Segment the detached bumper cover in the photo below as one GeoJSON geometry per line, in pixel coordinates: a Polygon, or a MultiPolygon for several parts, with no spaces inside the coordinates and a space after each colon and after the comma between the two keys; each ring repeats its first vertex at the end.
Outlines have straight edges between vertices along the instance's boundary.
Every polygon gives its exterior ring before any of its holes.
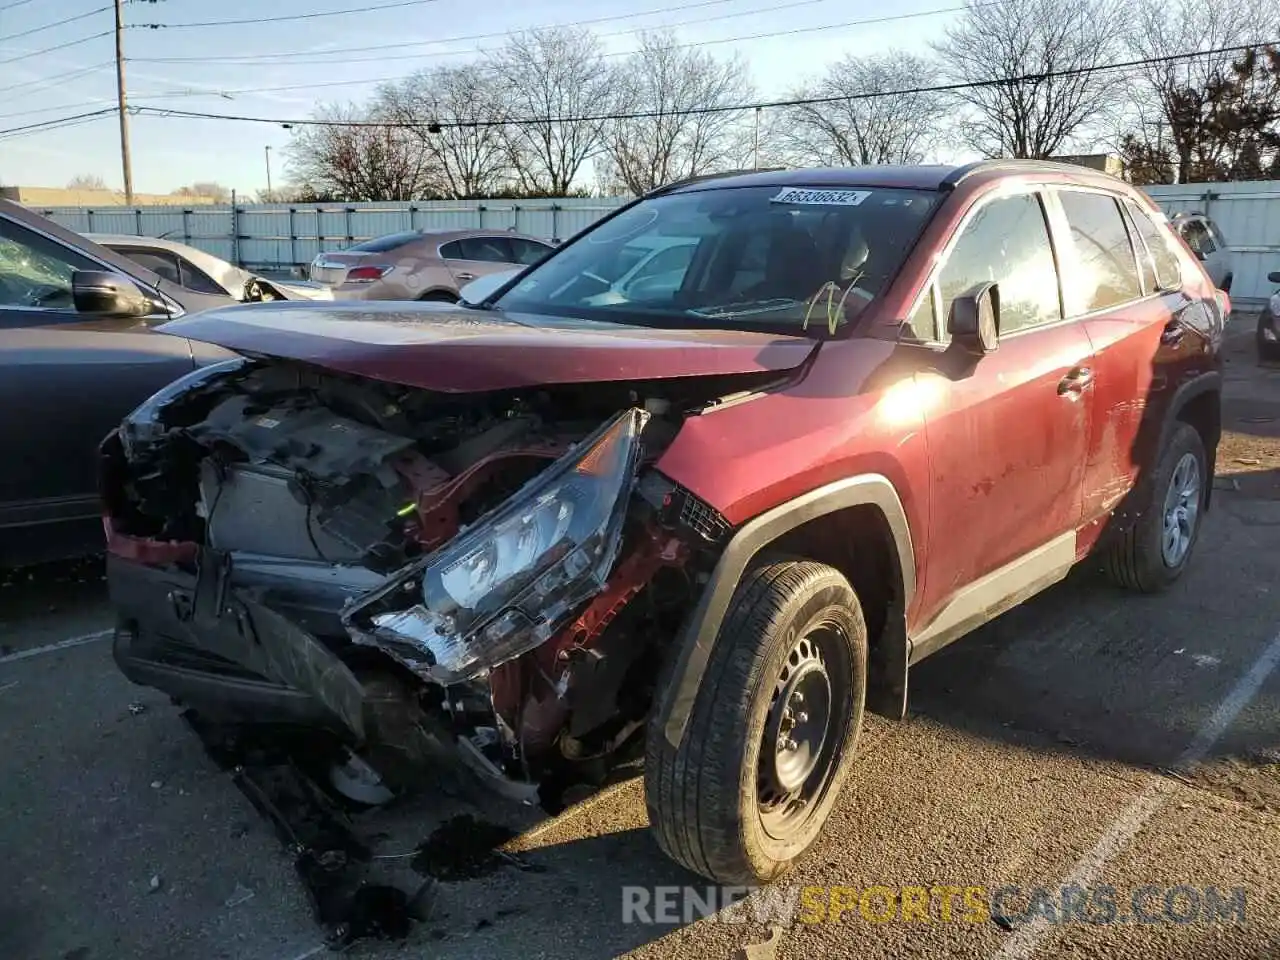
{"type": "Polygon", "coordinates": [[[211,716],[257,722],[299,723],[348,730],[361,739],[364,734],[364,691],[356,677],[323,642],[260,602],[267,587],[237,585],[228,555],[207,550],[202,556],[199,576],[151,566],[109,555],[108,582],[118,618],[113,652],[118,666],[132,682],[157,688],[211,716]]]}

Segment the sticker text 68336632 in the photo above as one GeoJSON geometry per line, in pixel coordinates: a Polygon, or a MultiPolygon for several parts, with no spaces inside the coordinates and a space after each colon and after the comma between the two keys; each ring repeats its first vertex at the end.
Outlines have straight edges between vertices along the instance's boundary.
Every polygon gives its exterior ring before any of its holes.
{"type": "Polygon", "coordinates": [[[774,203],[857,206],[871,195],[870,191],[834,189],[784,188],[770,200],[774,203]]]}

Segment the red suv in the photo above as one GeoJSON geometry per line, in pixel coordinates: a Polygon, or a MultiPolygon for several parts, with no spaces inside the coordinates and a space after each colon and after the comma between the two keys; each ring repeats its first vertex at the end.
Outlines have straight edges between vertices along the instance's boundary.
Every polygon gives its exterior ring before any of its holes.
{"type": "Polygon", "coordinates": [[[390,794],[411,788],[441,755],[468,766],[506,794],[558,805],[644,762],[650,820],[662,848],[682,864],[723,883],[777,877],[815,841],[850,770],[864,710],[902,716],[910,666],[1096,557],[1122,587],[1155,592],[1186,570],[1209,499],[1220,420],[1220,346],[1227,303],[1148,198],[1123,182],[1080,168],[1031,161],[968,165],[767,172],[686,181],[650,194],[595,225],[474,305],[285,303],[207,312],[169,324],[165,331],[227,347],[243,356],[193,373],[144,403],[103,445],[103,472],[118,664],[129,677],[230,722],[297,724],[332,738],[338,764],[359,762],[390,794]]]}

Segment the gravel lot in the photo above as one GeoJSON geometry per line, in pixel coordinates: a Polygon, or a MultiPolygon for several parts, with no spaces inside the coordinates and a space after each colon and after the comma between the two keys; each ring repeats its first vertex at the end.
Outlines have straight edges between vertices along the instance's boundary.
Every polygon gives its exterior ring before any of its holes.
{"type": "MultiPolygon", "coordinates": [[[[1263,958],[1280,956],[1280,522],[1280,371],[1256,366],[1248,319],[1233,321],[1224,439],[1213,506],[1190,575],[1168,596],[1141,599],[1117,594],[1085,571],[938,655],[913,673],[912,715],[900,725],[870,721],[856,771],[820,847],[793,879],[796,884],[1056,887],[1067,881],[1113,885],[1122,895],[1145,884],[1245,887],[1245,923],[1129,924],[869,923],[853,912],[840,924],[797,924],[781,931],[776,957],[862,956],[1055,957],[1263,958]]],[[[163,696],[130,685],[114,670],[105,641],[90,638],[110,624],[98,562],[10,573],[0,586],[0,957],[81,960],[140,957],[292,960],[325,952],[289,855],[163,696]]],[[[534,872],[505,867],[474,879],[440,884],[434,911],[405,944],[361,942],[350,953],[360,957],[730,957],[770,936],[765,926],[703,920],[685,925],[622,923],[622,886],[702,884],[666,861],[649,840],[640,782],[632,781],[538,825],[499,802],[441,795],[380,816],[379,862],[407,876],[408,854],[446,818],[466,811],[528,830],[518,843],[534,872]]]]}

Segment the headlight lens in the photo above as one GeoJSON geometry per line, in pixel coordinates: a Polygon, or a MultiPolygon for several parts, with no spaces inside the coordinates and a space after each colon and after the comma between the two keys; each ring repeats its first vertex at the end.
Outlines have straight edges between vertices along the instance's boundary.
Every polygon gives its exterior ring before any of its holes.
{"type": "Polygon", "coordinates": [[[1280,317],[1280,293],[1274,293],[1269,298],[1269,307],[1271,312],[1274,317],[1280,317]]]}
{"type": "Polygon", "coordinates": [[[619,550],[622,524],[640,453],[639,436],[649,414],[634,408],[618,415],[537,477],[509,501],[431,557],[421,571],[421,603],[409,609],[373,616],[374,641],[383,641],[400,658],[442,682],[457,682],[528,651],[546,640],[577,605],[602,589],[619,550]]]}

